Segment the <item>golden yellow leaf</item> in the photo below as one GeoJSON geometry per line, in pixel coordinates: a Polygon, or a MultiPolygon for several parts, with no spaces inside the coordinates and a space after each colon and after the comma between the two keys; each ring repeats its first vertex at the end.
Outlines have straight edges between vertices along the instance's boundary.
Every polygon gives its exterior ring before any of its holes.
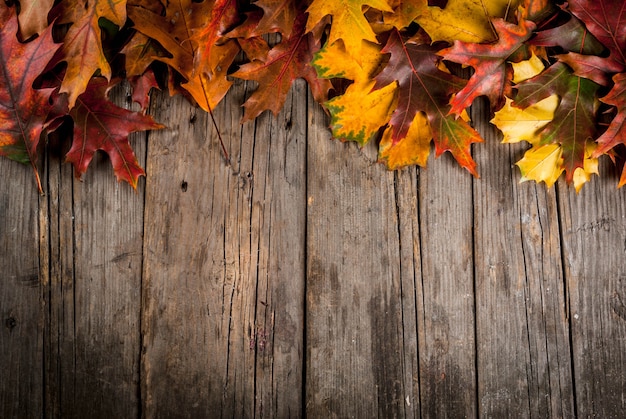
{"type": "Polygon", "coordinates": [[[504,17],[516,10],[518,0],[449,0],[443,9],[435,6],[429,7],[426,0],[412,0],[403,3],[402,8],[411,10],[415,15],[414,20],[429,34],[433,41],[446,41],[452,44],[455,40],[478,43],[493,41],[497,38],[491,24],[491,18],[504,17]]]}
{"type": "Polygon", "coordinates": [[[339,39],[343,40],[347,51],[351,54],[358,60],[360,60],[361,51],[364,39],[377,44],[375,34],[363,13],[363,7],[367,5],[382,11],[392,11],[386,0],[313,0],[307,11],[309,15],[306,28],[307,32],[312,30],[325,16],[332,15],[332,25],[329,36],[328,43],[332,44],[339,39]]]}
{"type": "Polygon", "coordinates": [[[407,136],[401,140],[394,144],[391,135],[392,128],[388,127],[385,131],[379,145],[379,161],[384,162],[390,170],[395,170],[410,165],[418,165],[422,167],[426,166],[428,157],[430,153],[430,145],[432,137],[431,131],[426,116],[422,113],[418,111],[411,124],[407,136]]]}
{"type": "Polygon", "coordinates": [[[507,97],[504,107],[496,113],[491,122],[498,127],[504,136],[502,143],[514,143],[522,141],[527,141],[531,143],[536,143],[538,139],[536,134],[539,130],[553,119],[555,111],[558,105],[559,99],[557,95],[553,95],[525,109],[522,109],[512,106],[512,100],[507,97]]]}
{"type": "Polygon", "coordinates": [[[360,58],[358,61],[346,50],[344,43],[340,40],[331,44],[327,43],[319,52],[315,54],[312,64],[316,71],[319,77],[328,79],[337,78],[343,78],[355,81],[355,83],[368,83],[375,72],[377,72],[383,61],[384,55],[380,53],[382,46],[370,43],[363,43],[360,58]]]}
{"type": "Polygon", "coordinates": [[[598,168],[598,159],[592,157],[593,153],[597,147],[597,143],[593,142],[588,142],[586,146],[585,153],[584,163],[582,168],[578,168],[574,171],[573,180],[574,186],[577,193],[578,193],[584,184],[590,180],[592,174],[599,175],[598,168]]]}
{"type": "Polygon", "coordinates": [[[349,86],[345,93],[324,103],[331,115],[331,129],[334,137],[343,141],[355,141],[363,146],[378,133],[379,128],[388,123],[397,101],[396,95],[397,85],[391,84],[374,91],[370,91],[376,82],[371,81],[367,83],[355,83],[349,86]]]}
{"type": "Polygon", "coordinates": [[[556,144],[549,144],[541,146],[534,146],[526,152],[523,158],[515,164],[520,168],[522,176],[520,182],[531,180],[538,182],[544,181],[549,188],[553,185],[564,170],[563,166],[562,151],[560,146],[556,144]]]}
{"type": "Polygon", "coordinates": [[[531,78],[542,72],[545,67],[541,59],[536,56],[534,52],[533,52],[530,59],[522,61],[518,63],[511,63],[513,68],[514,73],[513,82],[518,83],[531,78]]]}
{"type": "Polygon", "coordinates": [[[327,101],[324,105],[328,110],[331,116],[331,129],[334,137],[343,141],[355,141],[362,146],[377,135],[380,127],[387,124],[396,105],[396,96],[397,84],[393,83],[372,92],[375,82],[371,77],[378,69],[385,57],[380,53],[381,46],[364,42],[359,62],[347,52],[342,40],[338,40],[316,53],[312,63],[319,77],[330,79],[335,78],[342,78],[355,81],[346,90],[344,94],[327,101]]]}

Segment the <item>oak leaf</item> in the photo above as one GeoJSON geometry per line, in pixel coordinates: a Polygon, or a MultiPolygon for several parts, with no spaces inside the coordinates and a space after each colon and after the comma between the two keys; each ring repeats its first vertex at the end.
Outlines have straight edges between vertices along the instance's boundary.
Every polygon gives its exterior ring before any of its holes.
{"type": "Polygon", "coordinates": [[[507,61],[512,54],[519,49],[532,34],[535,25],[532,21],[520,20],[518,25],[512,24],[500,19],[494,19],[493,24],[498,36],[497,42],[486,44],[467,43],[460,41],[455,41],[453,46],[440,51],[439,54],[446,60],[474,67],[475,71],[466,85],[456,95],[451,103],[451,113],[458,114],[471,105],[475,98],[483,95],[487,96],[493,109],[499,109],[503,104],[505,95],[512,96],[511,80],[512,76],[512,70],[507,61]]]}
{"type": "Polygon", "coordinates": [[[249,33],[249,37],[260,36],[269,33],[278,32],[285,37],[289,37],[291,33],[295,19],[298,14],[298,10],[296,4],[293,0],[258,0],[253,4],[262,9],[263,13],[254,30],[249,33]]]}
{"type": "Polygon", "coordinates": [[[417,113],[422,111],[426,114],[434,141],[437,157],[445,151],[450,151],[460,165],[477,177],[476,164],[471,156],[470,147],[472,143],[482,142],[480,135],[462,118],[455,118],[449,114],[451,107],[449,103],[451,95],[464,87],[465,81],[440,69],[438,63],[437,49],[430,45],[404,42],[398,31],[394,29],[381,53],[390,53],[389,63],[376,78],[376,89],[394,83],[398,83],[398,104],[390,120],[392,131],[391,138],[394,145],[406,137],[417,113]]]}
{"type": "Polygon", "coordinates": [[[346,141],[355,141],[362,146],[377,135],[380,127],[386,125],[394,108],[396,95],[396,84],[391,84],[380,89],[372,91],[374,84],[372,77],[382,63],[384,57],[380,52],[380,46],[373,44],[364,44],[360,61],[356,60],[346,51],[342,41],[338,41],[333,44],[327,45],[315,55],[312,64],[320,77],[328,79],[337,78],[343,78],[354,82],[346,88],[345,92],[324,103],[331,116],[331,129],[334,138],[346,141]]]}
{"type": "Polygon", "coordinates": [[[54,3],[54,0],[20,0],[20,11],[18,17],[21,39],[26,40],[37,34],[40,34],[48,25],[48,14],[54,3]]]}
{"type": "Polygon", "coordinates": [[[62,46],[58,60],[67,62],[67,69],[60,89],[60,93],[68,93],[68,100],[70,109],[74,106],[78,96],[84,92],[91,78],[97,71],[107,79],[111,79],[111,67],[105,55],[102,39],[102,32],[99,25],[100,19],[105,19],[120,27],[126,22],[126,0],[93,0],[89,1],[77,0],[66,0],[57,4],[50,14],[58,24],[72,24],[64,38],[62,46]]]}
{"type": "Polygon", "coordinates": [[[303,78],[307,81],[315,99],[320,103],[325,101],[331,85],[328,80],[318,78],[315,70],[310,63],[315,53],[320,49],[319,43],[313,33],[305,31],[306,19],[306,14],[300,13],[294,23],[294,27],[290,36],[272,48],[269,52],[265,61],[256,60],[241,66],[232,76],[246,80],[256,80],[260,85],[244,103],[245,111],[243,121],[254,119],[265,110],[271,110],[276,116],[282,107],[292,84],[298,78],[303,78]]]}
{"type": "Polygon", "coordinates": [[[595,118],[596,110],[596,95],[599,85],[590,80],[574,75],[571,69],[559,61],[540,74],[517,85],[518,93],[513,104],[523,109],[540,101],[551,95],[555,94],[559,95],[559,104],[556,109],[554,119],[537,132],[541,139],[539,144],[559,144],[562,148],[564,168],[566,172],[566,181],[572,182],[576,169],[583,168],[585,155],[588,145],[595,136],[596,128],[595,118]]]}
{"type": "Polygon", "coordinates": [[[0,155],[26,164],[30,163],[34,171],[38,188],[42,192],[41,184],[36,164],[37,158],[36,153],[38,145],[52,108],[49,99],[54,88],[33,89],[33,83],[50,61],[60,45],[54,44],[50,28],[43,31],[37,39],[27,43],[20,43],[17,38],[18,24],[14,9],[6,6],[4,2],[0,2],[0,155]]]}
{"type": "Polygon", "coordinates": [[[589,33],[588,29],[584,26],[580,20],[571,15],[567,22],[557,27],[538,31],[534,37],[529,40],[529,44],[546,47],[553,47],[557,46],[562,48],[566,51],[570,51],[590,55],[597,55],[602,53],[604,49],[603,45],[589,33]]]}
{"type": "Polygon", "coordinates": [[[325,16],[332,15],[332,23],[328,40],[331,44],[335,42],[339,39],[343,40],[346,50],[358,59],[360,55],[362,46],[361,45],[363,40],[378,43],[376,36],[363,12],[363,8],[367,5],[382,11],[393,12],[386,0],[314,0],[306,11],[309,15],[307,26],[307,32],[312,30],[325,16]]]}
{"type": "Polygon", "coordinates": [[[118,181],[125,180],[136,189],[138,177],[146,174],[140,166],[128,140],[129,134],[134,132],[164,128],[164,126],[155,122],[150,116],[137,112],[133,112],[117,106],[108,100],[107,94],[111,86],[107,80],[101,77],[94,77],[89,84],[85,92],[77,99],[76,106],[69,111],[74,123],[74,132],[72,145],[66,156],[66,161],[73,165],[76,177],[81,177],[86,171],[96,151],[101,150],[108,154],[118,181]]]}
{"type": "MultiPolygon", "coordinates": [[[[614,85],[610,92],[600,100],[605,103],[616,107],[617,113],[604,133],[597,139],[598,146],[593,155],[597,157],[602,154],[608,153],[610,150],[619,145],[626,145],[626,73],[620,73],[613,76],[614,85]]],[[[618,186],[620,187],[626,185],[626,165],[622,171],[618,186]]]]}
{"type": "MultiPolygon", "coordinates": [[[[225,76],[239,50],[238,46],[234,40],[224,40],[218,44],[211,44],[220,37],[202,33],[207,24],[205,17],[207,11],[205,3],[195,3],[189,0],[168,1],[164,17],[141,6],[129,5],[128,15],[138,31],[155,40],[168,52],[171,56],[153,56],[154,59],[168,64],[187,80],[182,86],[207,113],[214,108],[226,94],[232,84],[225,76]],[[200,46],[199,41],[207,43],[200,46]]],[[[231,16],[225,8],[234,6],[229,2],[220,2],[224,9],[210,9],[221,15],[214,18],[221,18],[225,15],[231,16]]],[[[217,29],[229,26],[218,21],[213,26],[217,29]]]]}
{"type": "Polygon", "coordinates": [[[585,23],[586,27],[595,37],[599,41],[611,52],[607,60],[618,66],[622,69],[626,68],[626,2],[622,1],[608,0],[569,0],[567,4],[572,13],[585,23]]]}

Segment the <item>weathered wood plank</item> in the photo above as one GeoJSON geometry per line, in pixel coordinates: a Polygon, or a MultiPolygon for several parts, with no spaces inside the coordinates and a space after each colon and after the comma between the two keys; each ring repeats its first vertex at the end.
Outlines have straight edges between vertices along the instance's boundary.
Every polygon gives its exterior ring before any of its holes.
{"type": "MultiPolygon", "coordinates": [[[[144,181],[140,181],[136,192],[129,185],[116,182],[108,159],[100,154],[92,162],[83,182],[74,181],[70,166],[60,164],[60,156],[51,156],[47,179],[47,195],[42,210],[48,218],[47,257],[49,261],[48,271],[43,273],[49,286],[45,298],[48,309],[46,321],[46,411],[51,416],[76,417],[137,417],[139,410],[139,380],[140,316],[143,233],[144,181]]],[[[131,141],[141,165],[145,164],[146,134],[131,135],[131,141]]],[[[114,100],[120,105],[126,104],[126,93],[123,87],[114,91],[114,100]]]]}
{"type": "Polygon", "coordinates": [[[156,101],[153,114],[170,129],[152,135],[149,149],[145,239],[142,380],[144,412],[147,417],[208,417],[220,411],[224,417],[284,417],[298,414],[302,408],[302,366],[304,326],[305,143],[306,94],[302,83],[293,89],[283,111],[275,120],[267,114],[254,123],[240,125],[242,101],[246,84],[238,82],[214,113],[231,157],[231,168],[225,165],[217,137],[207,114],[193,107],[183,98],[162,98],[156,101]]]}
{"type": "Polygon", "coordinates": [[[499,144],[500,137],[486,121],[487,102],[477,102],[473,109],[473,119],[486,142],[475,148],[475,157],[480,167],[481,179],[474,181],[475,211],[475,272],[476,276],[479,414],[488,417],[520,416],[525,417],[570,417],[574,415],[568,324],[565,313],[561,253],[555,192],[546,190],[545,186],[532,183],[518,184],[520,176],[514,162],[521,157],[522,149],[499,144]]]}
{"type": "Polygon", "coordinates": [[[38,194],[31,168],[2,157],[0,163],[0,228],[0,375],[0,418],[40,418],[43,413],[43,336],[42,331],[45,307],[41,303],[42,286],[39,281],[38,214],[38,194]]]}
{"type": "Polygon", "coordinates": [[[575,385],[576,411],[579,417],[601,417],[612,418],[623,417],[626,407],[626,257],[626,197],[623,190],[614,189],[617,176],[605,161],[599,171],[607,177],[602,179],[594,178],[577,196],[572,187],[559,183],[559,207],[563,245],[563,256],[571,330],[575,385]]]}
{"type": "Polygon", "coordinates": [[[418,179],[420,242],[421,251],[419,255],[422,273],[417,286],[417,311],[419,330],[419,346],[421,413],[423,417],[473,417],[477,416],[476,407],[475,334],[472,230],[473,226],[471,176],[454,162],[448,152],[436,160],[431,156],[427,169],[421,171],[418,179]]]}
{"type": "Polygon", "coordinates": [[[406,404],[404,418],[421,418],[420,367],[420,355],[418,343],[419,324],[423,327],[421,312],[423,301],[422,273],[419,210],[419,170],[415,168],[406,168],[395,175],[395,197],[397,209],[399,240],[399,266],[401,281],[402,333],[402,354],[404,400],[406,404]]]}
{"type": "MultiPolygon", "coordinates": [[[[399,264],[398,227],[393,174],[375,163],[376,152],[370,148],[359,150],[355,144],[343,144],[329,139],[326,116],[318,105],[311,103],[309,111],[308,171],[307,256],[307,364],[306,414],[312,417],[400,417],[405,415],[405,388],[402,323],[403,313],[399,264]]],[[[414,390],[412,385],[408,390],[412,395],[414,390]]]]}

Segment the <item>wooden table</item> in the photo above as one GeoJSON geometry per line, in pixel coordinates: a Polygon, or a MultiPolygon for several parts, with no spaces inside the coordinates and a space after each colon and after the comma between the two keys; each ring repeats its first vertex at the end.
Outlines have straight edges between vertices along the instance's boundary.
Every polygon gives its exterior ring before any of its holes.
{"type": "MultiPolygon", "coordinates": [[[[482,178],[474,179],[446,154],[423,169],[410,168],[391,173],[376,162],[376,150],[329,140],[327,115],[313,102],[303,82],[298,82],[280,115],[263,114],[255,123],[240,124],[242,100],[251,86],[240,81],[214,113],[233,164],[226,166],[209,116],[180,98],[155,93],[151,112],[168,130],[134,135],[132,143],[148,174],[136,190],[115,180],[106,157],[95,160],[81,183],[59,156],[48,152],[42,167],[45,196],[38,197],[30,169],[1,158],[0,215],[0,417],[80,417],[125,418],[302,417],[322,418],[409,417],[620,417],[626,408],[626,190],[616,190],[617,176],[607,161],[602,165],[603,179],[596,178],[578,194],[562,182],[551,189],[528,182],[520,184],[516,163],[524,146],[502,145],[479,104],[471,110],[475,125],[487,140],[473,148],[482,178]]],[[[118,100],[125,104],[126,91],[118,91],[118,100]]]]}

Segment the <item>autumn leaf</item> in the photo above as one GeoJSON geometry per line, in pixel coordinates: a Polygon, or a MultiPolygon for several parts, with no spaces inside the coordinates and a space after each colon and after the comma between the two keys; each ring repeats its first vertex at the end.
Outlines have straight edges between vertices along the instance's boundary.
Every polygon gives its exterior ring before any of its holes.
{"type": "Polygon", "coordinates": [[[538,145],[526,151],[523,158],[515,164],[520,168],[521,176],[520,182],[532,180],[538,183],[543,181],[550,188],[558,179],[564,170],[563,165],[562,149],[560,145],[556,144],[546,144],[544,145],[538,145]]]}
{"type": "Polygon", "coordinates": [[[619,72],[622,68],[619,64],[614,61],[608,60],[606,58],[593,55],[585,55],[572,52],[555,56],[559,61],[568,65],[576,76],[587,78],[602,86],[609,86],[611,83],[611,73],[619,72]]]}
{"type": "Polygon", "coordinates": [[[478,133],[462,118],[457,119],[449,115],[451,107],[449,101],[452,94],[464,87],[465,81],[439,69],[436,48],[425,44],[405,43],[397,31],[393,30],[382,52],[390,54],[389,63],[376,78],[375,90],[393,83],[398,83],[398,105],[391,117],[390,124],[393,128],[391,137],[394,144],[405,138],[418,112],[424,112],[428,119],[435,145],[436,155],[438,156],[445,151],[450,151],[460,165],[477,177],[476,165],[471,156],[470,147],[472,143],[482,141],[478,133]]]}
{"type": "Polygon", "coordinates": [[[30,163],[34,171],[38,188],[42,192],[41,184],[36,164],[37,158],[36,153],[38,145],[51,109],[49,98],[54,88],[33,89],[33,83],[44,69],[59,47],[52,40],[51,28],[44,30],[36,40],[26,43],[19,43],[17,39],[18,24],[14,9],[6,6],[4,2],[0,2],[0,155],[26,164],[30,163]]]}
{"type": "Polygon", "coordinates": [[[159,89],[154,72],[149,68],[145,73],[140,76],[135,76],[128,79],[132,87],[132,93],[131,97],[132,101],[138,104],[145,115],[150,101],[150,93],[153,88],[159,89]]]}
{"type": "MultiPolygon", "coordinates": [[[[181,86],[191,95],[198,105],[208,112],[214,108],[226,94],[232,84],[226,77],[227,71],[240,49],[234,40],[225,40],[218,45],[213,44],[219,37],[212,37],[207,34],[202,34],[206,24],[204,17],[207,12],[206,6],[187,0],[168,1],[164,16],[133,4],[128,7],[128,15],[138,31],[158,42],[171,56],[157,56],[153,58],[171,66],[188,81],[181,86]],[[199,41],[207,43],[201,47],[202,52],[199,51],[199,41]]],[[[221,2],[218,19],[231,12],[226,10],[232,3],[221,2]]],[[[227,26],[218,20],[214,24],[215,30],[227,26]]]]}
{"type": "Polygon", "coordinates": [[[583,167],[585,153],[587,146],[593,140],[596,130],[595,118],[596,108],[596,95],[599,85],[590,80],[574,75],[569,67],[561,63],[556,63],[540,74],[519,84],[517,88],[519,92],[514,101],[514,105],[523,109],[540,101],[553,94],[557,94],[560,100],[553,120],[547,124],[538,133],[541,137],[540,144],[560,144],[562,149],[567,182],[572,182],[575,169],[583,167]]]}
{"type": "Polygon", "coordinates": [[[570,19],[565,23],[557,27],[539,31],[528,43],[532,45],[547,47],[560,47],[567,51],[571,51],[583,54],[594,55],[601,54],[604,49],[603,45],[591,35],[585,26],[575,17],[570,15],[570,19]]]}
{"type": "Polygon", "coordinates": [[[532,144],[538,144],[542,141],[537,132],[554,119],[554,114],[559,102],[558,96],[554,94],[524,109],[512,106],[512,100],[506,97],[506,102],[502,109],[496,112],[491,122],[504,134],[503,143],[516,143],[522,141],[526,141],[532,144]]]}
{"type": "Polygon", "coordinates": [[[318,51],[320,47],[313,34],[305,31],[306,14],[300,13],[296,19],[291,35],[270,50],[265,61],[258,60],[242,65],[232,76],[246,80],[256,80],[260,85],[244,103],[245,111],[243,120],[247,121],[255,118],[265,110],[271,110],[275,115],[279,113],[286,99],[289,90],[294,80],[301,77],[307,81],[316,101],[324,103],[331,85],[328,80],[318,78],[314,68],[310,64],[314,53],[318,51]]]}
{"type": "Polygon", "coordinates": [[[48,27],[48,14],[55,1],[53,0],[20,0],[20,12],[18,17],[21,39],[26,40],[37,34],[40,34],[44,29],[48,27]]]}
{"type": "Polygon", "coordinates": [[[567,4],[572,13],[585,23],[586,27],[595,37],[599,41],[611,52],[607,60],[613,64],[617,64],[622,69],[626,68],[626,2],[622,1],[608,0],[596,0],[592,1],[576,0],[569,0],[567,4]]]}
{"type": "Polygon", "coordinates": [[[499,109],[504,102],[504,95],[512,96],[511,76],[511,67],[506,63],[510,56],[521,47],[526,40],[530,37],[535,26],[533,22],[521,20],[517,26],[500,19],[494,19],[493,24],[498,36],[497,42],[490,44],[479,44],[456,41],[452,47],[440,51],[439,54],[446,60],[474,67],[475,71],[466,85],[456,95],[451,103],[451,113],[458,114],[471,105],[475,98],[483,95],[487,96],[493,109],[499,109]]]}
{"type": "Polygon", "coordinates": [[[108,154],[118,181],[125,180],[136,189],[138,177],[146,174],[140,166],[128,140],[129,134],[133,132],[165,128],[148,116],[119,107],[108,100],[107,94],[110,87],[106,79],[96,76],[89,84],[86,90],[78,99],[75,107],[71,109],[70,114],[74,122],[74,135],[72,145],[66,156],[66,161],[72,163],[76,177],[80,177],[84,174],[96,151],[101,150],[108,154]]]}
{"type": "Polygon", "coordinates": [[[477,43],[493,41],[497,38],[491,26],[491,18],[503,17],[516,10],[517,1],[505,0],[448,0],[444,8],[429,6],[427,0],[403,0],[393,14],[385,14],[385,21],[400,29],[406,26],[412,21],[418,23],[429,35],[433,41],[444,41],[452,43],[456,40],[477,43]]]}
{"type": "Polygon", "coordinates": [[[270,33],[278,32],[285,37],[290,37],[295,19],[298,14],[298,10],[296,4],[293,0],[258,0],[253,4],[263,10],[262,16],[256,24],[254,29],[249,33],[249,37],[259,36],[270,33]]]}
{"type": "Polygon", "coordinates": [[[388,127],[385,131],[380,142],[378,156],[379,162],[385,163],[389,170],[395,170],[410,165],[418,165],[425,168],[430,154],[430,144],[432,139],[432,135],[428,120],[422,112],[418,112],[411,123],[406,137],[399,141],[394,142],[392,139],[392,128],[388,127]]]}
{"type": "Polygon", "coordinates": [[[355,141],[362,146],[377,135],[380,127],[387,125],[395,104],[396,92],[396,84],[391,84],[378,90],[372,91],[374,84],[372,77],[382,63],[384,57],[380,52],[381,47],[373,44],[364,44],[360,62],[355,59],[346,51],[342,41],[338,41],[333,44],[327,45],[315,55],[312,64],[315,68],[319,77],[330,79],[335,78],[342,78],[354,81],[343,94],[339,95],[324,103],[331,116],[331,128],[333,137],[345,141],[355,141]]]}
{"type": "Polygon", "coordinates": [[[106,19],[120,28],[126,21],[126,0],[93,0],[88,2],[80,0],[66,0],[61,2],[53,9],[52,14],[58,24],[72,24],[64,38],[62,46],[58,60],[67,62],[67,67],[60,91],[68,94],[69,107],[72,108],[75,104],[77,97],[84,92],[91,78],[97,71],[107,79],[111,79],[111,68],[106,58],[102,42],[102,35],[99,23],[100,19],[106,19]]]}
{"type": "Polygon", "coordinates": [[[190,41],[196,43],[197,47],[194,53],[195,64],[200,72],[210,67],[210,61],[213,56],[211,50],[219,44],[217,43],[223,43],[222,38],[227,31],[237,24],[240,19],[237,0],[224,0],[210,1],[206,0],[200,3],[189,3],[194,6],[190,20],[197,16],[201,16],[200,24],[196,26],[192,23],[190,24],[192,34],[190,41]]]}
{"type": "MultiPolygon", "coordinates": [[[[598,157],[603,154],[607,153],[615,147],[621,144],[626,146],[626,73],[620,73],[613,76],[614,85],[610,92],[600,100],[605,103],[616,107],[617,111],[616,115],[605,132],[597,139],[598,147],[594,152],[594,157],[598,157]]],[[[623,187],[626,183],[626,166],[624,166],[622,172],[619,182],[618,187],[623,187]]]]}
{"type": "Polygon", "coordinates": [[[361,45],[363,40],[378,43],[375,34],[363,13],[363,8],[367,5],[382,11],[393,11],[385,0],[336,0],[332,1],[324,0],[314,0],[306,11],[309,15],[306,31],[309,32],[326,16],[332,16],[332,24],[328,40],[331,45],[341,38],[347,50],[358,60],[361,52],[361,45]]]}

